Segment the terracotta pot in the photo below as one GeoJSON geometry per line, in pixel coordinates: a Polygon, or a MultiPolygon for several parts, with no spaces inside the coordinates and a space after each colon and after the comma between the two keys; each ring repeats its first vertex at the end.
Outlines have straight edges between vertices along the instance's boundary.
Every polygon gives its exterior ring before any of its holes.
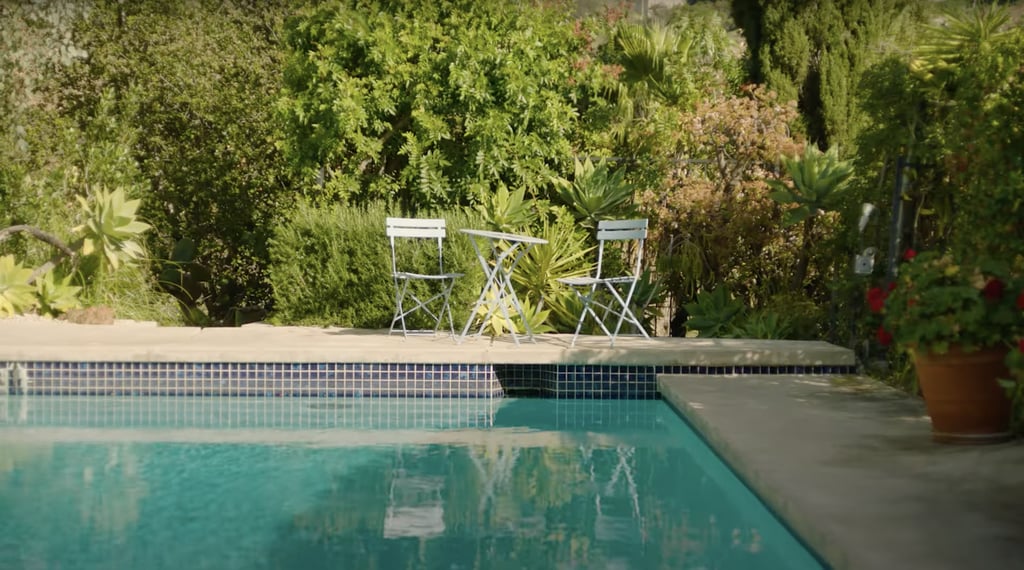
{"type": "Polygon", "coordinates": [[[945,355],[913,350],[913,357],[919,383],[932,424],[933,441],[960,444],[985,444],[1002,442],[1011,439],[1010,425],[1012,409],[1011,402],[997,379],[1010,377],[1005,361],[1008,349],[1004,347],[989,348],[966,353],[954,344],[945,355]]]}

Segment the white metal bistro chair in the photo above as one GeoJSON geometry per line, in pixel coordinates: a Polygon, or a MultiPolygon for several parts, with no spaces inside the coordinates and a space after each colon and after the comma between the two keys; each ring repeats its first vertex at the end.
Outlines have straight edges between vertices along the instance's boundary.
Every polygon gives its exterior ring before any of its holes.
{"type": "Polygon", "coordinates": [[[612,347],[624,323],[633,325],[645,339],[650,337],[630,307],[637,282],[641,274],[643,247],[647,235],[648,219],[632,219],[628,220],[606,220],[598,222],[597,236],[598,244],[598,257],[595,274],[589,277],[560,278],[559,282],[571,286],[584,305],[572,340],[572,347],[576,343],[587,314],[591,315],[601,329],[609,338],[612,347]],[[630,274],[609,276],[603,273],[605,252],[609,242],[616,242],[626,254],[630,274]],[[615,317],[616,323],[611,331],[604,322],[609,316],[615,317]],[[603,309],[603,315],[599,316],[593,307],[603,309]],[[611,298],[598,297],[607,292],[611,298]]]}
{"type": "Polygon", "coordinates": [[[446,221],[441,218],[411,218],[390,217],[386,218],[386,234],[389,239],[391,251],[392,274],[395,290],[395,311],[389,334],[394,333],[399,325],[404,336],[408,336],[411,332],[431,332],[435,334],[439,329],[446,313],[449,323],[450,334],[455,338],[454,326],[449,303],[449,299],[456,279],[464,274],[445,271],[443,259],[443,242],[446,236],[446,221]],[[422,268],[408,269],[401,253],[404,248],[395,243],[398,239],[423,243],[422,240],[436,240],[437,248],[437,272],[424,273],[422,268]],[[417,311],[422,311],[435,321],[433,331],[410,331],[406,324],[406,318],[417,311]],[[414,282],[427,282],[433,284],[429,290],[429,297],[421,293],[424,298],[418,297],[414,289],[414,282]]]}

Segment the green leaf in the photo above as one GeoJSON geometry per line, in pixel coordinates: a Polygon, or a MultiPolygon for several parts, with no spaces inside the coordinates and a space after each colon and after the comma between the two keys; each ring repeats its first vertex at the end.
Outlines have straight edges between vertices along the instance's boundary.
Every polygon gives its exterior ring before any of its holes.
{"type": "Polygon", "coordinates": [[[22,313],[36,305],[35,288],[28,283],[33,271],[29,268],[25,268],[20,262],[16,262],[13,255],[0,256],[0,317],[9,316],[22,313]]]}
{"type": "Polygon", "coordinates": [[[810,216],[810,210],[804,206],[796,209],[786,211],[783,216],[783,226],[788,227],[802,222],[810,216]]]}
{"type": "Polygon", "coordinates": [[[572,182],[559,178],[554,179],[557,195],[561,203],[570,208],[577,220],[586,228],[595,229],[599,221],[604,219],[629,217],[635,210],[630,203],[635,191],[634,185],[625,181],[623,169],[612,170],[606,161],[600,161],[596,166],[588,156],[582,161],[575,159],[575,174],[572,182]]]}
{"type": "Polygon", "coordinates": [[[778,191],[770,193],[769,196],[771,199],[782,204],[789,204],[795,202],[796,200],[794,196],[790,191],[786,190],[787,191],[778,191]]]}

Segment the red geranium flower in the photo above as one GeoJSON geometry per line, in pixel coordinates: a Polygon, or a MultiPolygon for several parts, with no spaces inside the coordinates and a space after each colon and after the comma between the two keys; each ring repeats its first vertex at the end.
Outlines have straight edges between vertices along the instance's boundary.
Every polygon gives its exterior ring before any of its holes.
{"type": "Polygon", "coordinates": [[[1005,283],[995,277],[987,282],[982,291],[982,295],[989,301],[995,301],[1001,298],[1005,288],[1005,283]]]}
{"type": "Polygon", "coordinates": [[[887,293],[878,287],[872,287],[867,293],[867,302],[872,313],[880,313],[884,306],[885,301],[887,297],[887,293]]]}
{"type": "Polygon", "coordinates": [[[1020,339],[1019,338],[1018,344],[1019,342],[1018,348],[1021,353],[1024,353],[1024,338],[1020,339]]]}
{"type": "Polygon", "coordinates": [[[904,261],[911,261],[916,257],[917,253],[914,249],[909,248],[904,252],[903,257],[904,261]]]}
{"type": "Polygon", "coordinates": [[[1020,310],[1024,311],[1024,291],[1022,291],[1018,297],[1016,303],[1017,308],[1020,310]]]}
{"type": "Polygon", "coordinates": [[[876,332],[877,339],[880,344],[884,346],[888,346],[892,343],[893,339],[893,335],[882,326],[879,326],[876,332]]]}

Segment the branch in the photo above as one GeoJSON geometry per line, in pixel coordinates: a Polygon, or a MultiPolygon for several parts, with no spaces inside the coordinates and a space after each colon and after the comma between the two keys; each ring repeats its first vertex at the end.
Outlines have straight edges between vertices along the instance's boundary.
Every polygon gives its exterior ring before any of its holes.
{"type": "Polygon", "coordinates": [[[24,232],[56,248],[59,251],[53,255],[49,261],[34,270],[28,281],[29,284],[34,284],[38,278],[53,269],[55,266],[66,258],[75,259],[77,255],[75,251],[55,236],[32,226],[26,225],[16,225],[0,230],[0,243],[16,234],[24,232]]]}
{"type": "Polygon", "coordinates": [[[16,225],[0,230],[0,243],[18,233],[27,233],[35,238],[48,244],[61,251],[65,256],[74,257],[75,253],[72,249],[57,237],[32,226],[26,225],[16,225]]]}

